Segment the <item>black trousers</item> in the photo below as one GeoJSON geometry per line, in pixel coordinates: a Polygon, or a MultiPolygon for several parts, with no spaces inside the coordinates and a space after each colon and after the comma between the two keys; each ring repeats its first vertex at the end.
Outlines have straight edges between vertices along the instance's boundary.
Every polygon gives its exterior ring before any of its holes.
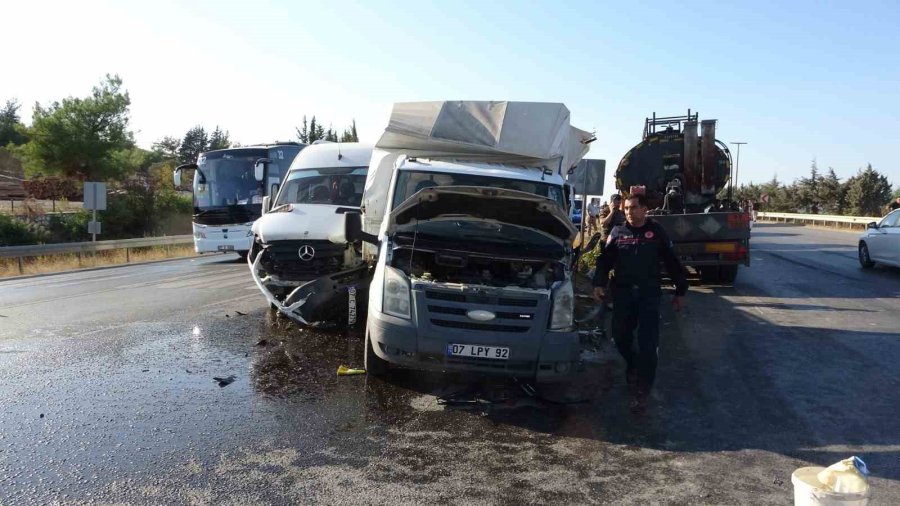
{"type": "Polygon", "coordinates": [[[649,390],[655,379],[658,360],[660,293],[659,287],[642,287],[616,284],[612,292],[614,304],[612,322],[612,336],[620,353],[625,360],[629,371],[637,370],[639,386],[649,390]],[[634,348],[635,330],[637,334],[637,353],[634,348]]]}

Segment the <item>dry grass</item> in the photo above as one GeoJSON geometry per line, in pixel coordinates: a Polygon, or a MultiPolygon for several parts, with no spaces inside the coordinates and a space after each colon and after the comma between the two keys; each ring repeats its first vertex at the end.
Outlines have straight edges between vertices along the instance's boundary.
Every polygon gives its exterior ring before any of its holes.
{"type": "MultiPolygon", "coordinates": [[[[75,254],[65,254],[26,258],[22,258],[22,269],[20,273],[18,259],[14,258],[0,258],[0,278],[23,275],[60,272],[76,269],[122,264],[126,264],[126,249],[119,249],[92,253],[86,253],[79,256],[75,254]]],[[[192,245],[173,245],[171,246],[159,246],[131,249],[128,254],[131,263],[183,257],[197,256],[192,245]]]]}

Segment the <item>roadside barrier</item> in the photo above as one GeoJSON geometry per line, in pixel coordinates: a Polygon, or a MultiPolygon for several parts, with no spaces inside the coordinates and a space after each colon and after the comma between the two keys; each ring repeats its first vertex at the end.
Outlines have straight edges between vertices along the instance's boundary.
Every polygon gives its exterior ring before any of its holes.
{"type": "Polygon", "coordinates": [[[829,215],[800,214],[792,213],[758,212],[755,215],[757,220],[763,222],[790,223],[809,225],[816,225],[826,227],[842,229],[855,229],[853,228],[865,229],[867,224],[873,222],[877,222],[881,218],[829,215]]]}

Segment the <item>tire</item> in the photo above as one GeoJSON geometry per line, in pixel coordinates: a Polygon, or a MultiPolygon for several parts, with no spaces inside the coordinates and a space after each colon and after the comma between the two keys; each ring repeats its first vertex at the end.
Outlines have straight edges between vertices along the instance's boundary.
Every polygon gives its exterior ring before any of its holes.
{"type": "Polygon", "coordinates": [[[700,275],[700,279],[702,283],[707,284],[714,284],[720,282],[720,270],[719,266],[699,266],[700,275]]]}
{"type": "Polygon", "coordinates": [[[250,251],[239,251],[241,252],[237,252],[239,259],[240,260],[246,263],[249,252],[250,251]]]}
{"type": "Polygon", "coordinates": [[[389,368],[389,363],[377,355],[373,349],[373,345],[368,332],[366,332],[365,337],[364,367],[368,374],[377,377],[382,377],[386,376],[389,368]]]}
{"type": "Polygon", "coordinates": [[[724,283],[729,285],[733,285],[736,279],[738,272],[738,267],[740,266],[736,265],[726,265],[720,266],[719,275],[720,273],[720,280],[724,283]]]}
{"type": "Polygon", "coordinates": [[[875,262],[871,260],[869,253],[868,247],[864,242],[860,242],[858,249],[858,257],[861,267],[867,269],[874,267],[875,262]]]}

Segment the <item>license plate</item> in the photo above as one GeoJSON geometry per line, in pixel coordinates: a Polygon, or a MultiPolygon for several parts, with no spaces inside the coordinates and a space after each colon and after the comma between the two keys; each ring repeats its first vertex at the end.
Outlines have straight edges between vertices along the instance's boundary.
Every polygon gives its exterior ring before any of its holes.
{"type": "Polygon", "coordinates": [[[498,360],[508,360],[509,354],[509,348],[503,347],[489,346],[466,344],[447,344],[447,355],[450,356],[474,358],[482,358],[498,360]]]}
{"type": "Polygon", "coordinates": [[[234,245],[219,245],[218,248],[219,251],[233,251],[234,249],[234,245]]]}

